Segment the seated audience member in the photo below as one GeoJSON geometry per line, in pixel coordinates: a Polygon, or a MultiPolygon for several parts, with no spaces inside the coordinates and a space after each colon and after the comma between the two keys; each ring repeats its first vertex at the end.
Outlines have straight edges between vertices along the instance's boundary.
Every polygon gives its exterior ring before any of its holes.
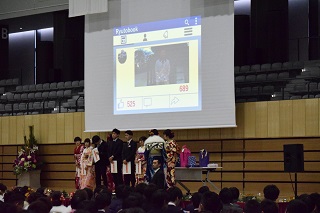
{"type": "Polygon", "coordinates": [[[264,194],[264,198],[267,199],[271,200],[275,202],[277,201],[275,200],[277,200],[280,193],[280,192],[279,188],[275,185],[268,185],[264,188],[263,192],[264,194]]]}
{"type": "Polygon", "coordinates": [[[2,201],[4,201],[3,197],[7,190],[7,188],[4,184],[0,183],[0,201],[4,202],[2,201]]]}
{"type": "Polygon", "coordinates": [[[24,209],[28,209],[28,207],[29,205],[37,200],[38,200],[38,198],[44,197],[46,196],[37,192],[32,192],[27,198],[26,200],[28,204],[24,206],[24,209]]]}
{"type": "Polygon", "coordinates": [[[107,211],[109,206],[111,203],[111,198],[112,196],[110,192],[102,192],[104,193],[99,193],[95,196],[94,200],[97,206],[98,210],[98,212],[105,212],[107,211]]]}
{"type": "Polygon", "coordinates": [[[310,213],[315,209],[315,204],[308,194],[303,194],[299,196],[298,196],[297,200],[298,199],[302,201],[306,204],[308,211],[310,213]]]}
{"type": "Polygon", "coordinates": [[[53,191],[50,196],[52,205],[52,207],[50,211],[52,213],[57,212],[62,213],[66,213],[70,211],[67,211],[67,207],[62,204],[61,197],[62,193],[59,191],[53,191]]]}
{"type": "Polygon", "coordinates": [[[142,207],[147,213],[150,209],[151,211],[152,205],[152,196],[154,193],[154,192],[158,190],[158,189],[157,185],[150,183],[150,184],[146,186],[144,192],[145,202],[144,202],[142,207]]]}
{"type": "Polygon", "coordinates": [[[92,200],[93,194],[93,190],[89,188],[83,188],[85,189],[82,189],[86,191],[88,196],[88,200],[92,200]]]}
{"type": "Polygon", "coordinates": [[[260,203],[256,200],[248,200],[245,205],[244,210],[243,212],[246,213],[261,213],[261,207],[260,203]]]}
{"type": "Polygon", "coordinates": [[[135,186],[134,191],[142,195],[144,195],[144,192],[147,186],[147,184],[145,183],[139,183],[135,186]]]}
{"type": "Polygon", "coordinates": [[[116,213],[121,209],[122,209],[123,200],[127,198],[132,191],[132,188],[128,186],[122,185],[118,185],[115,190],[116,196],[116,198],[112,200],[108,210],[109,213],[116,213]]]}
{"type": "Polygon", "coordinates": [[[320,199],[317,199],[315,203],[315,209],[313,213],[320,213],[320,199]]]}
{"type": "Polygon", "coordinates": [[[240,193],[238,188],[234,187],[231,187],[229,188],[232,193],[232,204],[239,207],[240,209],[240,206],[236,203],[239,201],[239,197],[240,193]]]}
{"type": "Polygon", "coordinates": [[[201,199],[201,196],[202,194],[198,192],[197,192],[193,194],[191,198],[192,203],[186,206],[186,208],[184,210],[187,212],[194,213],[198,212],[199,207],[201,199]]]}
{"type": "Polygon", "coordinates": [[[183,211],[180,206],[180,203],[183,195],[181,190],[177,187],[173,186],[167,190],[168,194],[168,196],[169,200],[167,210],[168,213],[183,213],[183,211]]]}
{"type": "Polygon", "coordinates": [[[83,190],[78,190],[76,191],[71,199],[70,204],[71,205],[66,208],[70,211],[78,209],[78,205],[85,200],[88,200],[88,196],[85,190],[81,189],[83,190]]]}
{"type": "Polygon", "coordinates": [[[97,207],[95,202],[92,200],[85,200],[80,203],[79,204],[77,208],[78,211],[79,209],[88,211],[90,213],[97,213],[98,209],[98,207],[97,207]]]}
{"type": "Polygon", "coordinates": [[[277,204],[273,201],[268,199],[264,199],[261,203],[261,209],[263,212],[264,213],[278,213],[278,208],[277,204]]]}
{"type": "Polygon", "coordinates": [[[152,183],[158,186],[159,189],[164,189],[166,184],[165,181],[165,176],[163,170],[161,170],[161,163],[159,159],[155,158],[153,161],[152,165],[154,172],[154,174],[151,180],[151,184],[152,183]]]}
{"type": "Polygon", "coordinates": [[[51,208],[48,205],[45,201],[39,199],[29,205],[28,210],[29,212],[30,210],[34,213],[49,213],[51,208]]]}
{"type": "Polygon", "coordinates": [[[286,211],[286,213],[308,213],[308,209],[306,203],[301,200],[297,199],[293,199],[295,200],[291,200],[288,204],[286,211]]]}
{"type": "Polygon", "coordinates": [[[143,209],[139,208],[126,208],[128,209],[123,209],[118,212],[119,213],[145,213],[145,211],[143,209]]]}
{"type": "Polygon", "coordinates": [[[151,210],[148,211],[148,213],[161,213],[166,211],[167,207],[168,200],[168,196],[167,192],[163,189],[159,189],[153,193],[151,201],[152,201],[152,206],[151,210]]]}
{"type": "Polygon", "coordinates": [[[17,213],[17,209],[15,205],[10,203],[7,203],[0,201],[0,210],[1,210],[0,212],[7,213],[17,213]]]}
{"type": "Polygon", "coordinates": [[[199,188],[198,191],[199,193],[204,194],[206,192],[210,191],[209,187],[207,186],[203,186],[199,188]]]}
{"type": "Polygon", "coordinates": [[[21,193],[14,191],[9,191],[5,193],[4,198],[4,202],[10,204],[14,205],[16,207],[16,211],[18,212],[22,212],[24,205],[25,198],[21,193]]]}
{"type": "Polygon", "coordinates": [[[228,188],[224,188],[220,191],[219,196],[219,197],[223,205],[223,208],[221,212],[224,213],[232,212],[237,213],[242,213],[243,211],[240,207],[232,205],[233,195],[230,189],[228,188]]]}
{"type": "Polygon", "coordinates": [[[122,206],[123,211],[124,209],[135,208],[142,208],[142,203],[141,201],[143,200],[143,196],[141,194],[133,192],[134,193],[132,193],[125,199],[124,200],[122,206]]]}
{"type": "Polygon", "coordinates": [[[209,192],[205,192],[202,196],[199,207],[199,212],[206,213],[210,213],[208,212],[215,213],[220,213],[220,212],[222,209],[222,204],[219,198],[219,195],[214,192],[207,191],[209,192]]]}

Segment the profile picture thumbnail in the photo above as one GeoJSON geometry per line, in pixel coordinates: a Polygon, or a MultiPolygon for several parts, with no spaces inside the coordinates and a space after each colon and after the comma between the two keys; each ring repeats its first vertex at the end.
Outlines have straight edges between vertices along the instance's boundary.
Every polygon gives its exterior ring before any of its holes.
{"type": "Polygon", "coordinates": [[[123,64],[124,63],[126,62],[127,58],[127,54],[124,50],[120,50],[122,51],[118,54],[118,59],[119,63],[123,64]]]}

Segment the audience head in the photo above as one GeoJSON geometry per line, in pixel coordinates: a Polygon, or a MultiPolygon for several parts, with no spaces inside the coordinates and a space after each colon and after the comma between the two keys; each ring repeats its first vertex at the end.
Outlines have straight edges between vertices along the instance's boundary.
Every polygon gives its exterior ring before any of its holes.
{"type": "Polygon", "coordinates": [[[218,213],[220,212],[222,208],[222,204],[219,198],[219,195],[214,192],[207,191],[202,195],[199,207],[200,212],[201,211],[210,211],[213,213],[218,213]]]}
{"type": "Polygon", "coordinates": [[[60,206],[62,205],[61,196],[63,194],[59,191],[53,191],[50,196],[51,197],[51,201],[53,206],[60,206]]]}
{"type": "Polygon", "coordinates": [[[159,189],[155,191],[152,195],[152,200],[151,198],[153,208],[156,209],[161,209],[166,208],[168,201],[168,195],[166,191],[162,189],[159,189]]]}
{"type": "Polygon", "coordinates": [[[73,197],[72,197],[70,202],[72,210],[73,209],[77,209],[78,205],[85,200],[88,200],[88,196],[86,191],[84,190],[78,190],[74,193],[73,197]]]}
{"type": "Polygon", "coordinates": [[[198,208],[200,204],[202,194],[198,192],[197,192],[193,194],[191,198],[192,203],[194,207],[194,208],[198,208]]]}
{"type": "Polygon", "coordinates": [[[46,188],[45,187],[41,187],[37,189],[36,192],[42,194],[44,196],[46,196],[45,193],[46,188]]]}
{"type": "Polygon", "coordinates": [[[142,195],[144,195],[144,192],[147,186],[147,184],[145,183],[140,183],[136,185],[134,189],[134,191],[142,195]]]}
{"type": "Polygon", "coordinates": [[[16,206],[16,208],[18,212],[22,211],[24,204],[25,197],[20,193],[15,191],[9,191],[5,193],[4,198],[4,202],[7,203],[11,204],[15,206],[16,206]]]}
{"type": "Polygon", "coordinates": [[[261,207],[260,203],[256,200],[248,200],[245,205],[244,212],[245,213],[261,213],[261,207]]]}
{"type": "Polygon", "coordinates": [[[315,208],[315,202],[313,202],[313,201],[308,194],[304,194],[300,195],[297,199],[298,199],[302,201],[306,204],[308,211],[308,212],[312,212],[315,208]]]}
{"type": "Polygon", "coordinates": [[[265,198],[273,201],[276,201],[280,193],[280,192],[279,188],[275,185],[267,185],[264,189],[263,191],[264,195],[265,198]]]}
{"type": "Polygon", "coordinates": [[[278,208],[277,204],[273,201],[268,199],[264,199],[261,203],[261,210],[265,213],[278,213],[278,208]]]}
{"type": "Polygon", "coordinates": [[[236,187],[230,187],[229,189],[231,190],[232,194],[233,202],[234,202],[238,201],[240,193],[238,188],[236,187]]]}
{"type": "Polygon", "coordinates": [[[158,186],[152,183],[148,184],[145,188],[144,193],[144,195],[148,201],[151,201],[152,196],[154,193],[154,192],[158,190],[158,186]]]}
{"type": "Polygon", "coordinates": [[[308,209],[306,203],[301,200],[297,199],[293,199],[295,200],[291,200],[288,204],[286,211],[288,213],[308,213],[308,209]]]}
{"type": "Polygon", "coordinates": [[[46,196],[37,192],[33,192],[27,197],[26,201],[30,204],[34,202],[39,198],[46,196]]]}
{"type": "Polygon", "coordinates": [[[109,206],[111,202],[112,196],[110,192],[101,192],[103,193],[98,193],[95,195],[95,199],[94,199],[98,209],[104,209],[109,206]]]}
{"type": "Polygon", "coordinates": [[[96,201],[89,200],[86,200],[82,201],[82,202],[78,204],[77,209],[87,210],[88,212],[92,213],[96,213],[98,210],[97,206],[95,202],[96,201]]]}
{"type": "Polygon", "coordinates": [[[28,210],[30,210],[34,213],[49,213],[52,207],[50,200],[46,197],[41,197],[43,198],[40,198],[34,202],[29,205],[28,210]]]}
{"type": "Polygon", "coordinates": [[[232,198],[233,198],[231,190],[228,188],[223,188],[219,193],[219,197],[223,204],[230,204],[232,202],[232,198]]]}
{"type": "Polygon", "coordinates": [[[0,195],[6,192],[7,190],[7,188],[4,184],[0,183],[0,195]]]}
{"type": "Polygon", "coordinates": [[[166,129],[163,133],[163,135],[165,140],[174,138],[174,134],[170,129],[166,129]]]}
{"type": "Polygon", "coordinates": [[[10,203],[8,203],[0,201],[0,208],[1,212],[6,213],[16,213],[18,212],[16,206],[14,204],[10,203]]]}
{"type": "Polygon", "coordinates": [[[125,198],[122,205],[122,209],[134,208],[138,207],[142,207],[142,202],[141,202],[143,199],[142,195],[138,193],[132,193],[126,198],[125,198]]]}
{"type": "Polygon", "coordinates": [[[93,196],[93,190],[89,188],[85,188],[82,190],[86,191],[86,192],[88,196],[88,200],[91,200],[93,196]]]}
{"type": "Polygon", "coordinates": [[[116,186],[115,190],[116,196],[117,198],[123,200],[128,197],[131,192],[133,191],[131,187],[124,185],[119,185],[117,186],[116,186]]]}
{"type": "Polygon", "coordinates": [[[199,193],[204,194],[206,192],[210,191],[209,187],[207,186],[203,186],[199,188],[198,191],[199,193]]]}
{"type": "Polygon", "coordinates": [[[155,170],[159,168],[161,168],[161,163],[159,159],[155,158],[154,157],[152,164],[152,168],[155,170]]]}
{"type": "Polygon", "coordinates": [[[168,198],[170,202],[174,202],[176,205],[180,205],[179,204],[181,200],[183,195],[181,190],[177,187],[172,187],[168,189],[167,192],[169,197],[168,198]]]}

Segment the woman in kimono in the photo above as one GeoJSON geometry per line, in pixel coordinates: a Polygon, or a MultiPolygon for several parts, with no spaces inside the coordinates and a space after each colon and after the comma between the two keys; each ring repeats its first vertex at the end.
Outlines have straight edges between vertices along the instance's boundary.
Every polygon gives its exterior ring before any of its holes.
{"type": "Polygon", "coordinates": [[[147,138],[144,136],[143,136],[139,138],[139,146],[136,152],[135,160],[135,164],[138,166],[140,166],[140,168],[138,168],[137,167],[135,176],[136,178],[136,184],[143,183],[145,182],[146,178],[146,173],[147,163],[144,156],[145,150],[144,143],[147,138]]]}
{"type": "Polygon", "coordinates": [[[80,189],[89,188],[93,190],[95,187],[95,173],[93,163],[93,147],[91,146],[91,142],[89,138],[86,138],[84,142],[84,145],[85,147],[82,154],[80,164],[81,168],[80,179],[80,189]]]}
{"type": "Polygon", "coordinates": [[[76,167],[75,178],[75,187],[76,189],[80,189],[80,162],[82,153],[84,148],[82,144],[81,143],[81,138],[79,137],[75,137],[74,140],[75,145],[74,152],[74,159],[76,167]]]}
{"type": "Polygon", "coordinates": [[[179,160],[180,148],[174,139],[174,133],[169,129],[168,129],[163,132],[163,136],[166,142],[165,143],[165,148],[167,157],[166,161],[167,167],[166,177],[167,187],[170,188],[174,186],[175,184],[175,167],[179,160]]]}

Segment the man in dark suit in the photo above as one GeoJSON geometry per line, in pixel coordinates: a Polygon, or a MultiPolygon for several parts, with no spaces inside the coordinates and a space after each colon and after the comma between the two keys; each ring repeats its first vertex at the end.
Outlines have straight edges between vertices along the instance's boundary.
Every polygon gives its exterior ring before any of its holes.
{"type": "Polygon", "coordinates": [[[167,190],[169,196],[169,200],[168,205],[166,212],[171,213],[183,213],[183,211],[181,207],[180,208],[180,203],[183,195],[181,190],[177,187],[172,187],[167,190]]]}
{"type": "Polygon", "coordinates": [[[152,165],[155,172],[151,180],[151,184],[152,183],[158,186],[160,190],[161,189],[165,189],[165,178],[163,170],[161,170],[161,164],[159,159],[155,158],[152,165]]]}
{"type": "Polygon", "coordinates": [[[133,134],[134,133],[130,130],[127,130],[125,133],[125,137],[127,140],[127,142],[124,142],[123,145],[122,154],[123,164],[125,165],[129,163],[130,161],[131,167],[131,174],[124,174],[124,181],[125,185],[130,186],[130,182],[132,187],[136,186],[135,185],[135,156],[137,148],[137,144],[136,142],[132,140],[133,134]]]}
{"type": "Polygon", "coordinates": [[[92,139],[92,143],[96,145],[99,152],[99,156],[100,160],[96,162],[95,163],[96,182],[96,186],[100,186],[101,184],[101,178],[102,176],[103,184],[106,186],[108,186],[107,178],[106,173],[107,166],[109,162],[107,153],[108,151],[108,146],[106,142],[100,139],[101,138],[97,135],[94,135],[92,139]]]}
{"type": "Polygon", "coordinates": [[[111,163],[113,163],[113,161],[117,161],[117,173],[112,173],[113,179],[116,187],[117,186],[123,184],[122,169],[122,156],[123,142],[120,138],[119,140],[120,131],[117,129],[113,129],[112,132],[112,138],[113,140],[109,142],[108,155],[110,164],[111,163]]]}

